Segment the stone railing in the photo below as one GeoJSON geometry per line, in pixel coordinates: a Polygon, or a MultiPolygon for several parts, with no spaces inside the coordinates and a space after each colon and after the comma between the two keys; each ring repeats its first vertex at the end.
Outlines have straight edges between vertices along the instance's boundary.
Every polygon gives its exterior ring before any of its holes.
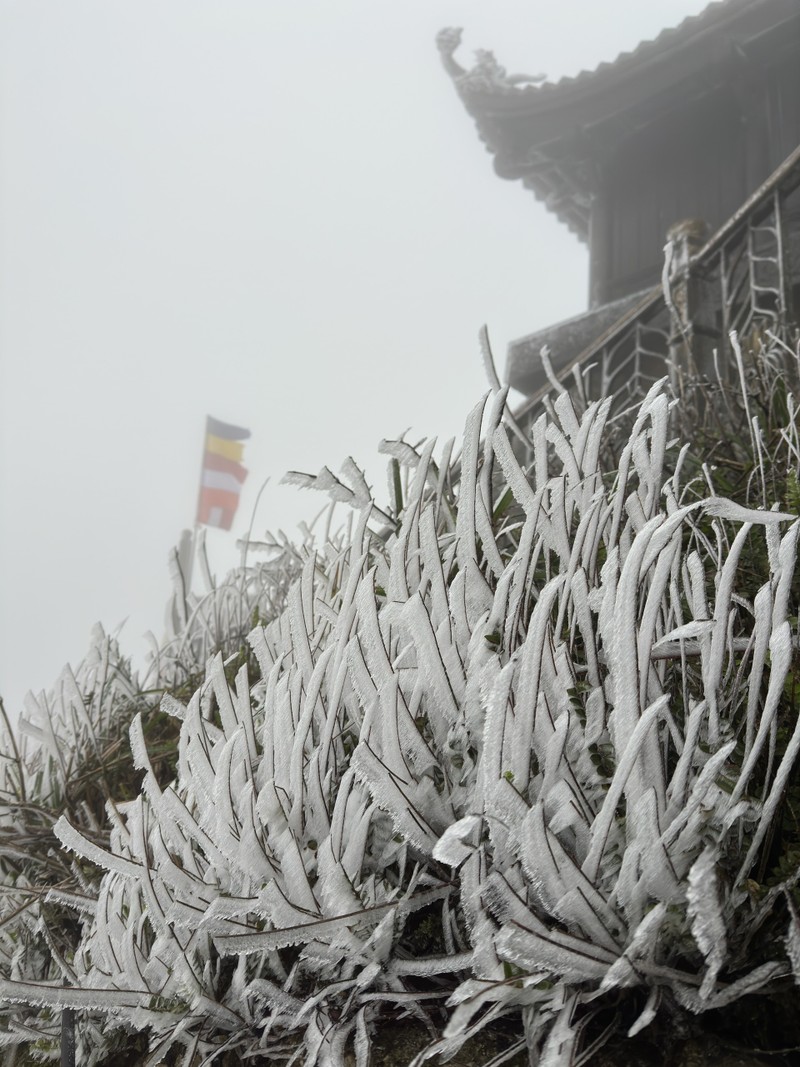
{"type": "Polygon", "coordinates": [[[546,396],[556,388],[568,390],[580,405],[599,397],[612,396],[614,416],[620,419],[656,380],[668,375],[679,395],[685,375],[725,379],[736,372],[730,333],[736,331],[746,350],[768,331],[790,341],[800,316],[800,146],[713,236],[705,240],[706,226],[692,219],[676,225],[668,233],[662,283],[648,292],[570,362],[548,376],[548,380],[514,415],[524,425],[537,415],[546,396]]]}

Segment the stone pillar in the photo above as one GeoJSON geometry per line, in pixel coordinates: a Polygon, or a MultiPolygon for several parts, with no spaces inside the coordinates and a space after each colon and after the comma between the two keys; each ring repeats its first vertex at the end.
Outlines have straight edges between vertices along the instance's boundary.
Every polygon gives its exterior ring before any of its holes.
{"type": "Polygon", "coordinates": [[[589,308],[594,309],[609,303],[611,299],[611,219],[609,206],[605,193],[602,188],[592,197],[589,231],[589,249],[590,253],[589,272],[589,308]]]}
{"type": "Polygon", "coordinates": [[[703,220],[689,219],[673,225],[668,231],[662,280],[665,300],[670,314],[669,355],[673,386],[679,394],[684,374],[700,375],[711,378],[714,374],[712,341],[714,332],[714,324],[708,317],[714,314],[705,291],[707,286],[701,275],[691,269],[691,259],[705,244],[710,230],[703,220]]]}

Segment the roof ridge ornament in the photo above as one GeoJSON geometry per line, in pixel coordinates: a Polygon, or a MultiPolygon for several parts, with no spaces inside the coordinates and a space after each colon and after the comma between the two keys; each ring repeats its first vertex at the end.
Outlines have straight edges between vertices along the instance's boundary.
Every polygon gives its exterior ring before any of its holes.
{"type": "Polygon", "coordinates": [[[472,69],[467,70],[456,61],[455,53],[461,44],[463,29],[455,27],[443,28],[437,35],[436,41],[445,69],[457,85],[459,91],[489,91],[510,93],[522,86],[536,85],[546,81],[546,75],[510,74],[497,60],[493,52],[485,49],[477,49],[474,53],[476,61],[472,69]]]}

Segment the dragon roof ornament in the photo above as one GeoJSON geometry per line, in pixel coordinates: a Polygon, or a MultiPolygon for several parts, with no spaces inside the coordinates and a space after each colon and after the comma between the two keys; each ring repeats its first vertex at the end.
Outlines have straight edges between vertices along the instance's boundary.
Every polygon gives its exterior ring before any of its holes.
{"type": "Polygon", "coordinates": [[[436,42],[445,68],[457,86],[459,92],[491,92],[512,93],[521,86],[539,84],[546,81],[546,75],[508,74],[507,70],[497,60],[493,52],[485,49],[477,49],[474,53],[476,61],[471,69],[463,68],[455,58],[455,54],[461,43],[463,32],[461,28],[448,27],[441,30],[437,35],[436,42]]]}

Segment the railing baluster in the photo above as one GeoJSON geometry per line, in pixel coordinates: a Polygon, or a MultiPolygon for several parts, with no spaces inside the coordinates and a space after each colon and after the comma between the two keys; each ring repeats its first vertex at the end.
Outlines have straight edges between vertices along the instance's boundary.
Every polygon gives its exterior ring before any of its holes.
{"type": "MultiPolygon", "coordinates": [[[[744,339],[759,320],[766,320],[772,330],[788,323],[792,288],[799,280],[790,273],[795,261],[788,258],[785,199],[800,187],[800,151],[799,147],[700,250],[690,256],[675,279],[677,285],[692,286],[692,297],[698,305],[693,308],[684,290],[682,308],[677,312],[691,350],[686,368],[672,367],[669,356],[670,344],[677,355],[683,351],[675,333],[678,320],[671,323],[672,298],[658,286],[645,295],[640,302],[561,371],[559,378],[566,386],[572,377],[576,382],[570,387],[581,403],[602,396],[612,396],[612,421],[624,415],[625,410],[660,374],[660,360],[675,382],[694,361],[702,373],[715,373],[709,348],[712,342],[718,347],[717,372],[729,376],[731,356],[729,333],[735,329],[744,339]]],[[[518,418],[534,418],[548,390],[545,386],[518,412],[518,418]]]]}
{"type": "Polygon", "coordinates": [[[776,187],[773,194],[773,210],[775,221],[775,227],[777,247],[778,285],[778,306],[780,321],[786,322],[788,317],[788,297],[786,283],[786,272],[785,249],[783,226],[782,195],[780,187],[776,187]]]}

